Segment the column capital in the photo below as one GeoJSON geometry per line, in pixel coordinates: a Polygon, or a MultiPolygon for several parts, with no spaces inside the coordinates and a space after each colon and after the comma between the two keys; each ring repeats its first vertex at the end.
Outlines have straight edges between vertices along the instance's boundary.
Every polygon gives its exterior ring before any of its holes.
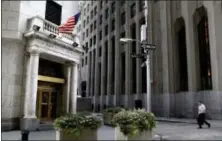
{"type": "Polygon", "coordinates": [[[71,61],[67,61],[66,60],[65,65],[70,66],[72,66],[78,63],[71,61]]]}
{"type": "Polygon", "coordinates": [[[40,52],[37,50],[33,50],[29,52],[29,55],[32,56],[39,56],[40,52]]]}

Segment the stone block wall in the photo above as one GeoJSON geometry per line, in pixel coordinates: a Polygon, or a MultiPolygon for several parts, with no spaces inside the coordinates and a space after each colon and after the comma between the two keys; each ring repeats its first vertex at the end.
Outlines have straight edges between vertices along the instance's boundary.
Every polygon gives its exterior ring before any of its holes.
{"type": "Polygon", "coordinates": [[[168,111],[167,106],[164,105],[165,98],[167,94],[160,94],[152,95],[152,110],[153,112],[156,116],[165,117],[188,118],[196,118],[197,114],[197,102],[201,100],[206,106],[207,110],[207,118],[210,119],[218,120],[222,120],[222,92],[208,91],[202,91],[200,92],[184,92],[169,94],[170,98],[169,103],[169,113],[168,115],[164,115],[165,112],[168,111]]]}
{"type": "Polygon", "coordinates": [[[21,99],[23,88],[23,78],[24,50],[24,45],[18,41],[14,40],[4,39],[3,37],[2,42],[2,106],[2,129],[4,130],[3,128],[10,130],[10,129],[17,128],[18,126],[21,111],[21,99]]]}
{"type": "Polygon", "coordinates": [[[77,98],[77,111],[80,112],[87,111],[91,111],[92,107],[91,109],[92,103],[91,102],[91,98],[77,98]]]}

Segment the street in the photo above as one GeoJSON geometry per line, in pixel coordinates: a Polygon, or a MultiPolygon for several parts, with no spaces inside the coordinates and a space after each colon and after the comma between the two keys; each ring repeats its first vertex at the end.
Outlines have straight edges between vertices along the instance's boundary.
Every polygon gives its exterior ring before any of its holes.
{"type": "MultiPolygon", "coordinates": [[[[158,122],[157,124],[157,128],[154,130],[155,134],[159,135],[166,140],[222,140],[222,121],[221,124],[212,124],[212,126],[210,129],[205,126],[201,129],[197,129],[197,125],[188,123],[183,123],[163,122],[158,122]]],[[[55,131],[50,130],[52,131],[41,131],[31,132],[29,136],[29,140],[55,140],[55,131]]],[[[99,129],[98,135],[99,140],[113,140],[114,138],[114,132],[113,128],[107,126],[103,126],[103,127],[99,129]]],[[[10,132],[2,132],[2,140],[20,140],[21,136],[20,135],[20,131],[12,131],[10,132]]]]}

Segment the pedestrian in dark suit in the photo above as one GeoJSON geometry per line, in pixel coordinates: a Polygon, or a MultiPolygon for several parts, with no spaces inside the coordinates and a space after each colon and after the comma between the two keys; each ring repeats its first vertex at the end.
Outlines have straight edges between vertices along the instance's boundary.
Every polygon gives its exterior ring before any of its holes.
{"type": "Polygon", "coordinates": [[[206,123],[204,124],[208,125],[208,127],[209,129],[211,125],[209,125],[211,124],[206,121],[206,108],[204,104],[200,101],[198,103],[198,111],[197,122],[199,126],[198,128],[201,129],[203,124],[206,123]]]}

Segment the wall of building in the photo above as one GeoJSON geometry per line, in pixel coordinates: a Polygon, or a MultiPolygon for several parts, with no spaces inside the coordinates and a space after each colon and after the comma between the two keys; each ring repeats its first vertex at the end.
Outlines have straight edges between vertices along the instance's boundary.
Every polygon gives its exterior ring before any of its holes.
{"type": "Polygon", "coordinates": [[[207,109],[208,117],[212,119],[222,119],[222,92],[220,89],[221,82],[220,67],[222,66],[221,61],[218,57],[221,56],[217,50],[221,50],[221,42],[218,38],[221,33],[222,28],[218,25],[222,25],[221,8],[221,2],[185,1],[181,2],[177,1],[168,2],[164,1],[159,1],[153,4],[153,18],[155,27],[154,28],[154,39],[157,46],[154,57],[156,61],[155,65],[157,65],[154,71],[154,76],[161,79],[156,79],[157,85],[154,84],[152,96],[152,111],[158,116],[189,118],[195,118],[197,113],[197,103],[200,99],[206,105],[207,109]],[[206,9],[208,18],[210,42],[212,77],[213,86],[212,90],[200,90],[198,82],[198,77],[199,73],[197,69],[198,63],[195,59],[196,54],[194,49],[198,47],[197,41],[195,36],[197,35],[195,31],[196,25],[194,24],[195,16],[195,11],[203,5],[206,9]],[[175,30],[177,25],[176,22],[181,17],[185,20],[186,34],[187,55],[188,79],[189,85],[188,91],[183,92],[178,90],[179,78],[177,67],[178,60],[176,50],[176,42],[175,30]]]}
{"type": "Polygon", "coordinates": [[[17,40],[12,39],[8,39],[2,38],[2,128],[8,129],[15,128],[17,128],[16,127],[15,123],[19,123],[19,117],[21,117],[21,111],[20,107],[22,103],[21,102],[21,98],[23,90],[23,81],[24,61],[24,43],[21,42],[17,40]]]}
{"type": "MultiPolygon", "coordinates": [[[[222,24],[221,9],[221,1],[214,2],[204,1],[155,1],[157,2],[149,1],[149,13],[153,13],[148,17],[149,25],[149,42],[156,44],[156,50],[152,55],[151,62],[152,92],[152,111],[158,116],[164,116],[183,117],[192,118],[196,117],[196,101],[201,100],[206,104],[209,118],[216,119],[222,119],[222,109],[221,104],[222,102],[221,79],[222,81],[220,68],[222,67],[221,60],[221,55],[219,55],[222,43],[220,39],[222,31],[222,27],[218,26],[222,24]],[[213,90],[199,90],[198,77],[199,73],[196,67],[198,65],[196,53],[196,49],[197,47],[194,26],[194,17],[196,9],[202,6],[205,7],[207,11],[209,28],[212,71],[213,90]],[[181,18],[184,18],[186,29],[187,58],[188,76],[188,91],[180,91],[178,88],[179,82],[178,57],[175,32],[177,26],[176,21],[181,18]]],[[[132,108],[134,107],[134,100],[138,98],[143,100],[143,105],[146,106],[146,94],[142,93],[140,89],[141,80],[140,75],[137,74],[137,93],[132,95],[132,87],[127,87],[130,89],[126,89],[125,95],[116,95],[95,96],[91,97],[95,99],[93,103],[104,103],[115,104],[115,98],[117,101],[117,106],[124,105],[124,104],[132,108]]],[[[119,21],[116,25],[116,29],[120,30],[120,34],[125,29],[125,33],[127,37],[131,36],[130,30],[129,26],[142,15],[139,14],[133,18],[130,18],[130,2],[123,7],[118,7],[120,11],[116,10],[117,15],[116,20],[120,17],[120,13],[125,10],[127,14],[126,24],[122,27],[117,28],[119,21]]],[[[91,75],[97,75],[91,70],[95,68],[90,67],[96,60],[89,59],[89,53],[85,53],[83,58],[88,57],[88,64],[84,65],[81,69],[83,75],[82,78],[87,81],[87,87],[90,87],[89,83],[93,83],[91,75]]],[[[99,13],[103,15],[103,24],[98,26],[95,31],[93,31],[89,37],[84,39],[82,43],[88,42],[90,37],[94,34],[99,35],[98,31],[102,29],[103,31],[102,35],[104,36],[104,28],[107,23],[110,25],[110,20],[115,16],[109,14],[109,19],[104,19],[106,7],[111,7],[111,4],[103,4],[103,8],[99,13]]],[[[106,39],[113,35],[110,31],[107,37],[103,37],[101,43],[97,43],[96,46],[89,47],[89,52],[95,50],[101,45],[104,49],[104,43],[106,39]]],[[[131,76],[126,71],[126,79],[128,84],[124,85],[131,85],[131,76]]],[[[125,60],[128,64],[126,69],[131,69],[129,58],[125,60]]],[[[86,28],[90,29],[90,24],[94,21],[92,20],[83,30],[84,33],[86,28]]],[[[88,14],[84,16],[85,20],[90,13],[92,9],[91,5],[88,14]]],[[[139,67],[141,62],[137,61],[137,71],[140,71],[139,67]]],[[[101,93],[109,93],[109,90],[105,91],[101,88],[101,93]]],[[[88,88],[88,93],[92,93],[92,88],[88,88]]],[[[120,52],[125,51],[128,53],[127,49],[120,49],[120,52]]],[[[100,57],[99,61],[103,62],[104,57],[100,57]]],[[[94,90],[94,94],[98,94],[98,90],[94,90]]],[[[118,36],[119,32],[115,31],[115,35],[118,36]]],[[[94,89],[97,89],[97,85],[93,85],[94,89]]],[[[121,78],[117,77],[118,81],[121,82],[121,78]]],[[[101,80],[101,86],[105,83],[101,80]]],[[[98,21],[101,19],[97,16],[98,21]]],[[[97,4],[99,7],[99,2],[97,4]]],[[[103,75],[102,73],[98,75],[103,75]]]]}

